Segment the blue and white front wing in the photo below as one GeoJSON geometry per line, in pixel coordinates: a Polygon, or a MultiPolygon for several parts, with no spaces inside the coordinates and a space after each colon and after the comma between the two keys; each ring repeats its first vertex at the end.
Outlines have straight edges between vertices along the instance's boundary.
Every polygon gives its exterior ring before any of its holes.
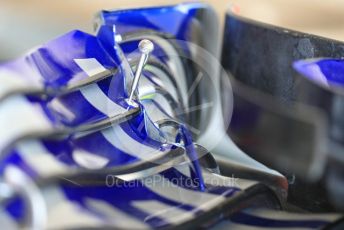
{"type": "MultiPolygon", "coordinates": [[[[229,178],[225,178],[207,173],[205,176],[206,181],[210,181],[207,185],[207,191],[202,192],[195,188],[193,180],[188,175],[188,166],[179,166],[178,169],[172,168],[164,171],[160,173],[134,180],[129,179],[135,175],[126,175],[114,176],[109,174],[99,185],[90,185],[80,184],[76,181],[69,181],[68,179],[58,184],[50,184],[47,181],[45,186],[41,185],[43,193],[44,206],[39,208],[46,208],[46,227],[50,229],[103,227],[107,226],[127,229],[140,228],[164,227],[172,225],[178,225],[191,220],[205,212],[213,209],[227,199],[233,197],[242,190],[238,187],[229,186],[234,182],[229,178]]],[[[14,223],[15,220],[25,215],[22,202],[16,199],[5,206],[6,211],[2,213],[7,223],[14,223]]],[[[249,187],[254,182],[242,181],[242,188],[249,187]]],[[[11,167],[7,169],[9,173],[15,174],[18,168],[11,167]]]]}
{"type": "MultiPolygon", "coordinates": [[[[186,167],[179,167],[166,170],[160,173],[134,180],[128,179],[134,175],[126,175],[116,176],[108,175],[106,181],[101,184],[90,186],[66,179],[58,184],[51,184],[47,181],[44,188],[41,183],[42,197],[36,197],[36,205],[42,210],[46,210],[43,223],[46,229],[60,229],[73,228],[84,229],[97,228],[102,229],[106,227],[126,229],[138,229],[180,227],[186,228],[203,224],[203,226],[211,226],[215,229],[302,229],[319,229],[339,219],[339,215],[292,214],[287,212],[257,208],[240,211],[244,202],[236,202],[242,199],[245,193],[251,193],[250,196],[255,196],[249,190],[258,185],[254,182],[241,179],[237,181],[207,172],[204,173],[204,178],[207,183],[207,190],[202,192],[194,188],[193,181],[187,175],[186,167]],[[224,217],[218,211],[223,204],[227,204],[228,212],[238,211],[215,226],[211,224],[224,217]],[[229,205],[232,201],[233,205],[229,205]]],[[[16,220],[24,215],[23,206],[20,200],[15,199],[8,203],[1,213],[2,222],[7,229],[17,229],[16,220]]],[[[15,175],[19,173],[16,168],[8,168],[10,174],[15,175]]],[[[26,186],[31,186],[29,179],[26,186]]]]}
{"type": "MultiPolygon", "coordinates": [[[[172,45],[162,38],[170,36],[181,41],[191,41],[193,34],[191,30],[196,23],[195,17],[208,7],[197,3],[123,11],[103,12],[99,15],[96,36],[79,31],[72,31],[33,50],[23,57],[0,65],[0,223],[4,229],[30,228],[37,229],[121,228],[126,229],[211,227],[240,229],[263,228],[320,228],[338,219],[338,215],[322,216],[297,216],[276,210],[282,209],[279,193],[256,181],[220,176],[217,167],[211,167],[207,159],[212,158],[209,152],[204,153],[194,144],[187,125],[183,123],[187,117],[178,110],[188,105],[187,94],[188,64],[175,56],[182,51],[176,48],[179,43],[172,45]],[[133,103],[127,102],[139,52],[137,48],[138,40],[149,37],[156,47],[140,81],[133,103]],[[169,131],[164,131],[163,126],[171,126],[169,131]],[[171,76],[178,76],[176,83],[171,76]]],[[[182,46],[184,55],[192,55],[192,48],[182,46]]],[[[285,186],[272,189],[285,192],[285,186]]]]}

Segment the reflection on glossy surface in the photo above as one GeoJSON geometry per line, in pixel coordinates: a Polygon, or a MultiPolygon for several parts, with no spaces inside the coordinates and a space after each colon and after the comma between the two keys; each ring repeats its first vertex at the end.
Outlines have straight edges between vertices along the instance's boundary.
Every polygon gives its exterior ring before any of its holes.
{"type": "Polygon", "coordinates": [[[295,62],[293,65],[296,70],[303,75],[318,84],[328,88],[335,87],[344,87],[344,60],[340,59],[315,59],[313,60],[303,60],[295,62]]]}

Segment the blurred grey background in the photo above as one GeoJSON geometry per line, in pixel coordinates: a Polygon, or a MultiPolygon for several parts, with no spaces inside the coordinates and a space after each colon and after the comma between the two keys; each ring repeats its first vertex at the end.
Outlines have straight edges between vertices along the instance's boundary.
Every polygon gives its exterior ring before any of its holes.
{"type": "MultiPolygon", "coordinates": [[[[78,0],[47,0],[43,1],[33,0],[0,0],[0,60],[4,60],[11,59],[20,55],[37,45],[71,30],[76,29],[92,32],[92,20],[96,12],[102,9],[130,8],[144,6],[148,6],[167,5],[166,1],[162,0],[78,0]]],[[[256,19],[265,22],[286,27],[288,28],[311,33],[344,41],[344,0],[338,0],[234,0],[209,0],[204,2],[206,2],[213,6],[219,15],[220,24],[222,25],[224,14],[226,10],[231,4],[240,9],[240,13],[244,16],[256,19]]],[[[174,0],[167,3],[169,4],[176,3],[185,1],[174,0]]]]}

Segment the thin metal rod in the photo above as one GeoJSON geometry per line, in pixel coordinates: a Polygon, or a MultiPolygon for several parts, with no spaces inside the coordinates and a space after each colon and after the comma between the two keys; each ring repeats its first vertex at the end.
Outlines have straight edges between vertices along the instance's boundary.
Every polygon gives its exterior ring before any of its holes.
{"type": "Polygon", "coordinates": [[[130,105],[132,102],[133,97],[138,85],[139,80],[142,73],[142,71],[149,57],[149,54],[154,50],[154,46],[152,42],[150,40],[144,39],[145,40],[141,40],[138,46],[139,49],[141,53],[141,56],[138,64],[137,67],[130,94],[128,102],[130,105]]]}
{"type": "Polygon", "coordinates": [[[18,137],[2,149],[0,149],[0,162],[4,160],[8,155],[12,153],[12,149],[15,147],[18,142],[29,139],[60,139],[72,134],[75,136],[83,136],[112,126],[117,125],[132,118],[140,113],[142,107],[134,107],[122,113],[96,122],[83,124],[83,125],[71,128],[69,127],[56,127],[52,130],[40,132],[32,132],[29,134],[25,134],[18,137]]]}

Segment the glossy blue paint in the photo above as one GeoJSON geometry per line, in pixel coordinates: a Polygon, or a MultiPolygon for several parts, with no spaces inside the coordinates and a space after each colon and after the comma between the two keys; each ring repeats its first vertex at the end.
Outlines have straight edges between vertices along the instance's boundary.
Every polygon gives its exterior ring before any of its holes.
{"type": "Polygon", "coordinates": [[[344,87],[344,59],[331,59],[325,58],[323,59],[318,59],[302,60],[298,61],[293,64],[294,69],[304,76],[322,86],[327,87],[335,86],[338,87],[344,87]]]}
{"type": "MultiPolygon", "coordinates": [[[[208,5],[200,3],[188,3],[186,4],[182,4],[170,6],[156,7],[143,8],[108,11],[102,11],[98,16],[98,20],[100,23],[97,30],[97,36],[111,54],[113,51],[116,42],[114,41],[116,36],[121,37],[131,36],[133,34],[145,36],[146,35],[153,35],[164,36],[164,39],[174,39],[179,46],[180,51],[183,51],[186,57],[190,55],[189,47],[182,41],[190,41],[193,31],[192,27],[198,27],[195,24],[195,17],[203,10],[209,7],[208,5]]],[[[132,54],[139,51],[137,49],[138,40],[129,41],[121,42],[120,46],[126,54],[132,54]]],[[[163,49],[157,44],[155,44],[156,49],[152,52],[152,56],[165,63],[169,58],[163,49]]]]}
{"type": "MultiPolygon", "coordinates": [[[[125,54],[136,52],[137,41],[118,46],[114,39],[115,34],[123,34],[148,29],[170,35],[179,40],[188,41],[192,32],[191,28],[197,13],[208,6],[203,4],[193,3],[162,7],[114,11],[104,11],[100,14],[104,24],[99,28],[97,37],[78,31],[73,31],[47,43],[18,61],[5,64],[16,69],[24,68],[26,72],[31,71],[39,74],[46,89],[52,89],[58,91],[76,79],[85,79],[89,76],[76,65],[73,59],[96,58],[102,66],[109,69],[117,68],[118,72],[111,77],[94,84],[99,87],[100,91],[110,100],[123,108],[127,108],[125,83],[123,61],[118,50],[120,46],[125,54]]],[[[151,217],[148,211],[141,210],[133,205],[132,201],[158,201],[175,208],[187,211],[192,211],[196,215],[204,211],[197,206],[184,204],[184,199],[190,197],[184,196],[183,192],[178,193],[181,200],[177,201],[162,196],[152,190],[140,180],[134,180],[135,186],[130,187],[118,186],[112,187],[99,185],[78,187],[74,185],[56,184],[56,189],[62,190],[67,202],[73,202],[97,216],[105,217],[105,214],[87,204],[89,198],[105,202],[110,205],[119,209],[130,216],[148,224],[153,227],[167,226],[171,224],[161,217],[151,217]]],[[[117,166],[136,162],[141,160],[122,150],[115,147],[104,136],[104,130],[77,137],[72,135],[62,139],[50,140],[42,139],[36,140],[44,146],[55,159],[70,167],[81,167],[73,156],[74,152],[80,150],[108,159],[106,166],[117,166]]],[[[35,106],[42,108],[42,112],[49,119],[53,126],[74,127],[85,123],[98,121],[108,116],[91,104],[79,90],[62,96],[58,94],[47,99],[27,96],[28,102],[35,106]],[[65,108],[69,113],[64,113],[56,104],[65,108]]],[[[207,194],[230,197],[241,189],[230,186],[215,186],[205,183],[191,135],[185,126],[181,126],[179,139],[184,143],[191,164],[184,164],[185,169],[191,169],[190,178],[172,167],[161,173],[157,174],[170,181],[181,191],[185,189],[201,194],[207,194]],[[184,183],[188,180],[194,183],[184,183]]],[[[177,147],[172,145],[162,147],[162,143],[150,138],[145,127],[139,128],[150,119],[146,117],[145,108],[141,105],[141,114],[128,121],[120,124],[120,128],[139,145],[144,145],[160,151],[165,151],[177,147]]],[[[34,179],[41,177],[36,169],[23,160],[18,149],[14,148],[7,158],[0,165],[0,173],[9,165],[16,165],[34,179]]],[[[24,211],[23,203],[17,200],[8,207],[8,212],[18,219],[23,216],[24,211]]],[[[158,48],[153,55],[161,61],[167,61],[162,58],[158,48]]]]}
{"type": "MultiPolygon", "coordinates": [[[[182,49],[185,54],[189,53],[189,47],[178,41],[190,41],[194,20],[198,12],[208,7],[207,5],[199,3],[193,3],[189,4],[181,4],[173,6],[156,7],[132,9],[125,10],[103,11],[99,14],[98,19],[99,23],[97,31],[97,36],[103,43],[110,53],[116,51],[116,36],[121,43],[120,46],[125,54],[140,56],[137,47],[139,40],[134,40],[129,42],[121,40],[134,34],[144,36],[144,34],[148,34],[160,37],[160,39],[170,38],[175,39],[182,49]]],[[[201,171],[192,142],[191,136],[184,126],[181,130],[181,136],[184,141],[188,155],[193,164],[193,176],[199,180],[199,189],[204,190],[205,186],[201,171]]],[[[155,43],[156,48],[151,55],[161,61],[166,63],[169,58],[167,53],[155,43]]]]}
{"type": "Polygon", "coordinates": [[[183,140],[186,151],[191,162],[192,162],[193,168],[192,174],[194,179],[197,180],[197,185],[200,190],[203,191],[205,190],[205,183],[202,174],[202,172],[200,164],[198,160],[199,156],[198,156],[193,143],[192,136],[189,130],[183,125],[181,125],[180,130],[181,139],[183,140]]]}
{"type": "MultiPolygon", "coordinates": [[[[84,79],[88,77],[85,72],[76,65],[74,59],[82,59],[93,58],[97,59],[100,64],[106,68],[117,68],[117,72],[113,76],[96,83],[102,93],[115,103],[126,109],[128,105],[125,101],[126,97],[124,86],[124,80],[123,71],[119,63],[117,55],[113,53],[110,56],[96,37],[79,31],[72,31],[43,45],[19,60],[7,64],[2,68],[8,68],[8,67],[20,69],[23,63],[30,63],[25,66],[26,71],[31,72],[38,71],[45,86],[60,89],[64,87],[75,78],[84,79]]],[[[91,122],[95,122],[107,118],[107,115],[93,106],[82,94],[80,90],[66,94],[46,99],[33,96],[27,96],[28,102],[35,106],[42,107],[42,112],[50,121],[52,126],[59,126],[72,127],[91,122]],[[65,108],[68,113],[66,114],[59,109],[61,105],[65,108]],[[57,103],[59,107],[55,107],[57,103]]],[[[101,132],[97,132],[78,138],[72,136],[61,140],[39,140],[57,160],[71,166],[75,166],[79,165],[73,160],[73,151],[78,150],[82,150],[97,155],[105,157],[109,160],[107,166],[113,166],[126,164],[139,160],[131,155],[116,148],[106,140],[101,132]]],[[[144,113],[144,109],[142,106],[142,112],[134,118],[121,124],[121,128],[138,144],[147,145],[160,151],[161,144],[153,140],[149,137],[145,128],[144,113]]],[[[9,164],[20,165],[16,159],[20,158],[15,148],[6,161],[2,168],[9,164]]],[[[30,172],[27,168],[23,167],[24,171],[30,172]]]]}
{"type": "Polygon", "coordinates": [[[194,18],[199,10],[209,7],[207,5],[200,3],[189,3],[187,4],[182,4],[171,6],[155,7],[108,11],[102,11],[99,16],[102,25],[112,26],[115,25],[115,30],[117,34],[124,34],[130,32],[138,31],[146,29],[167,33],[173,35],[178,39],[187,40],[191,32],[192,33],[191,27],[194,18]]]}

